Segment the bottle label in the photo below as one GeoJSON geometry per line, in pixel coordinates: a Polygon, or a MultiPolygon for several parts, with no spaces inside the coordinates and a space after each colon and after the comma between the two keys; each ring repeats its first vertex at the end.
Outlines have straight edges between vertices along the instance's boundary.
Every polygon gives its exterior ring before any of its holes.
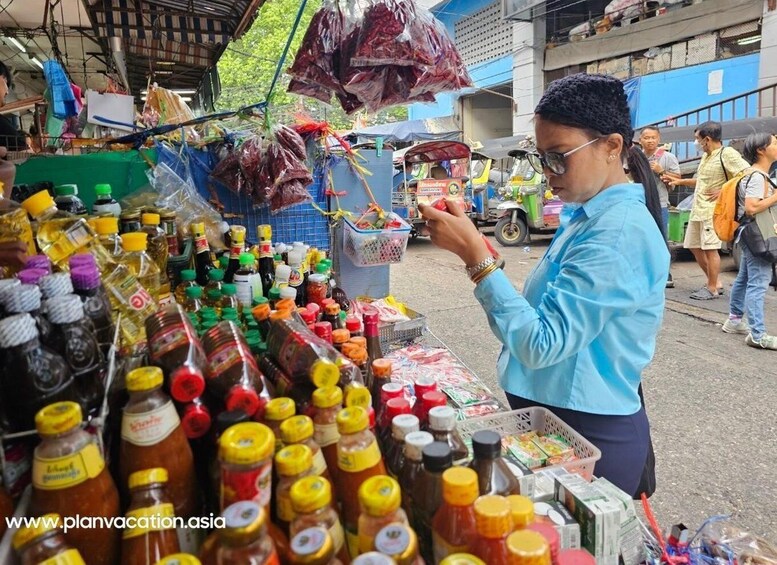
{"type": "Polygon", "coordinates": [[[265,506],[270,503],[272,490],[272,469],[271,462],[268,458],[267,462],[247,470],[233,470],[222,466],[221,472],[220,495],[221,508],[225,509],[233,503],[246,500],[255,502],[261,506],[265,506]]]}
{"type": "MultiPolygon", "coordinates": [[[[245,307],[250,307],[252,303],[254,290],[252,286],[252,276],[250,273],[246,274],[238,274],[236,273],[233,278],[233,281],[236,287],[238,301],[245,307]]],[[[260,294],[261,292],[261,284],[260,286],[260,294]]]]}
{"type": "Polygon", "coordinates": [[[358,532],[350,528],[346,527],[344,531],[345,535],[345,539],[347,546],[348,552],[352,559],[359,555],[359,539],[358,532]]]}
{"type": "Polygon", "coordinates": [[[169,436],[180,424],[180,419],[172,401],[171,399],[162,406],[154,410],[137,414],[129,413],[125,411],[122,417],[121,430],[121,439],[137,446],[150,446],[158,444],[169,436]]]}
{"type": "Polygon", "coordinates": [[[263,296],[263,286],[261,276],[259,273],[249,275],[249,282],[252,294],[252,300],[260,298],[263,296]]]}
{"type": "Polygon", "coordinates": [[[336,422],[331,424],[316,424],[314,427],[314,441],[321,447],[325,447],[337,443],[340,437],[340,436],[336,422]]]}
{"type": "Polygon", "coordinates": [[[381,460],[381,453],[376,441],[374,440],[367,447],[359,451],[346,451],[341,449],[340,445],[338,445],[338,466],[340,470],[353,473],[359,472],[375,466],[379,464],[381,460]]]}
{"type": "Polygon", "coordinates": [[[262,240],[259,245],[259,251],[260,257],[274,257],[271,240],[262,240]]]}
{"type": "Polygon", "coordinates": [[[160,307],[161,308],[162,308],[172,303],[172,293],[170,292],[166,292],[162,293],[160,292],[158,303],[160,307]]]}
{"type": "Polygon", "coordinates": [[[58,458],[43,458],[36,455],[34,459],[32,478],[34,487],[43,490],[57,490],[74,486],[96,477],[105,469],[105,462],[96,444],[90,443],[74,454],[58,458]]]}
{"type": "Polygon", "coordinates": [[[154,361],[158,361],[168,353],[191,342],[191,338],[184,323],[179,323],[171,326],[167,329],[161,332],[156,333],[149,340],[150,357],[154,361]]]}
{"type": "Polygon", "coordinates": [[[209,247],[207,237],[203,235],[195,238],[194,242],[195,246],[195,253],[197,254],[208,251],[209,253],[209,247]]]}
{"type": "Polygon", "coordinates": [[[154,301],[148,291],[139,284],[137,284],[137,288],[133,294],[128,297],[127,305],[133,310],[138,311],[142,311],[149,307],[154,307],[154,301]]]}
{"type": "Polygon", "coordinates": [[[432,533],[434,560],[436,564],[450,555],[461,553],[469,553],[471,548],[467,545],[454,545],[449,543],[441,536],[437,532],[433,530],[432,533]]]}
{"type": "Polygon", "coordinates": [[[287,492],[287,495],[276,494],[277,512],[278,519],[286,522],[290,522],[294,519],[295,515],[290,497],[287,492]]]}
{"type": "Polygon", "coordinates": [[[321,450],[319,449],[314,451],[312,467],[313,473],[317,475],[321,475],[327,471],[326,461],[321,450]]]}
{"type": "Polygon", "coordinates": [[[250,365],[257,374],[259,371],[255,358],[250,352],[245,350],[240,342],[228,342],[223,345],[207,356],[207,378],[212,379],[217,378],[238,363],[244,362],[250,365]]]}
{"type": "Polygon", "coordinates": [[[329,532],[332,539],[336,555],[340,552],[343,547],[345,543],[345,537],[342,525],[339,519],[336,519],[333,525],[329,528],[329,532]]]}
{"type": "Polygon", "coordinates": [[[172,520],[175,516],[174,507],[171,503],[160,504],[129,511],[125,514],[127,519],[134,519],[135,526],[131,528],[125,528],[123,532],[123,538],[128,539],[136,537],[152,532],[157,532],[176,529],[172,520]]]}
{"type": "Polygon", "coordinates": [[[291,287],[296,288],[300,287],[303,281],[303,277],[300,269],[292,268],[290,274],[288,285],[291,287]]]}
{"type": "Polygon", "coordinates": [[[238,245],[234,245],[230,247],[230,259],[239,260],[239,256],[243,251],[243,244],[242,242],[238,245]]]}
{"type": "Polygon", "coordinates": [[[77,249],[88,244],[91,239],[91,235],[88,226],[84,220],[80,220],[75,223],[65,232],[65,236],[75,249],[77,249]]]}
{"type": "Polygon", "coordinates": [[[40,562],[39,565],[86,565],[81,555],[77,549],[70,549],[53,557],[40,562]]]}

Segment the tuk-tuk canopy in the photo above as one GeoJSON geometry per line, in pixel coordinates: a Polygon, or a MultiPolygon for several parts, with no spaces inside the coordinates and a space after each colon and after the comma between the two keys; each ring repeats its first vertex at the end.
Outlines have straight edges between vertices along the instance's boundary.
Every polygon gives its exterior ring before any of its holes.
{"type": "Polygon", "coordinates": [[[481,147],[475,151],[488,158],[499,160],[515,156],[509,154],[514,150],[519,149],[521,143],[526,137],[524,134],[515,136],[486,140],[481,147]]]}
{"type": "Polygon", "coordinates": [[[412,147],[405,152],[404,157],[404,161],[410,163],[427,163],[454,160],[455,159],[468,159],[471,155],[471,148],[466,144],[461,142],[451,141],[435,141],[433,142],[421,143],[412,147]]]}

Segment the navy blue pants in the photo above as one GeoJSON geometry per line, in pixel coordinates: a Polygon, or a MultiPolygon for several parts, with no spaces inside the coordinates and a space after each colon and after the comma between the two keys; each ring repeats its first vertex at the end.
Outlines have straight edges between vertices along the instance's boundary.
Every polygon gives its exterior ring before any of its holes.
{"type": "Polygon", "coordinates": [[[508,401],[512,409],[521,409],[533,406],[539,406],[548,409],[602,451],[602,458],[595,464],[594,475],[598,477],[604,477],[632,496],[636,496],[648,456],[650,441],[649,423],[644,406],[635,414],[628,416],[598,415],[545,405],[506,393],[508,401]]]}

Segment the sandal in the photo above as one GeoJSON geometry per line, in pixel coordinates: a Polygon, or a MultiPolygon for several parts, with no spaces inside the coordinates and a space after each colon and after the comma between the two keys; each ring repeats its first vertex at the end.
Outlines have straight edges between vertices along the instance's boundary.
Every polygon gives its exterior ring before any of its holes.
{"type": "Polygon", "coordinates": [[[725,295],[725,291],[724,287],[719,287],[717,290],[719,296],[721,296],[725,295]]]}
{"type": "Polygon", "coordinates": [[[716,293],[713,293],[705,286],[696,291],[690,295],[690,299],[703,300],[711,300],[719,297],[720,295],[716,293]]]}

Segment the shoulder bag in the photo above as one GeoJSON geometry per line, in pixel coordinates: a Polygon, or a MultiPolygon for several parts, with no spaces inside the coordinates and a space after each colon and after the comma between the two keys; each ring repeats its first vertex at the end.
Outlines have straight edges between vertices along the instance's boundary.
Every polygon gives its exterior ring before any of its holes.
{"type": "MultiPolygon", "coordinates": [[[[772,263],[777,263],[777,204],[753,216],[745,216],[742,221],[743,225],[741,232],[740,239],[748,248],[753,255],[772,263]]],[[[777,185],[764,173],[764,178],[773,188],[777,189],[777,185]]],[[[764,188],[764,199],[768,194],[768,186],[764,188]]]]}

